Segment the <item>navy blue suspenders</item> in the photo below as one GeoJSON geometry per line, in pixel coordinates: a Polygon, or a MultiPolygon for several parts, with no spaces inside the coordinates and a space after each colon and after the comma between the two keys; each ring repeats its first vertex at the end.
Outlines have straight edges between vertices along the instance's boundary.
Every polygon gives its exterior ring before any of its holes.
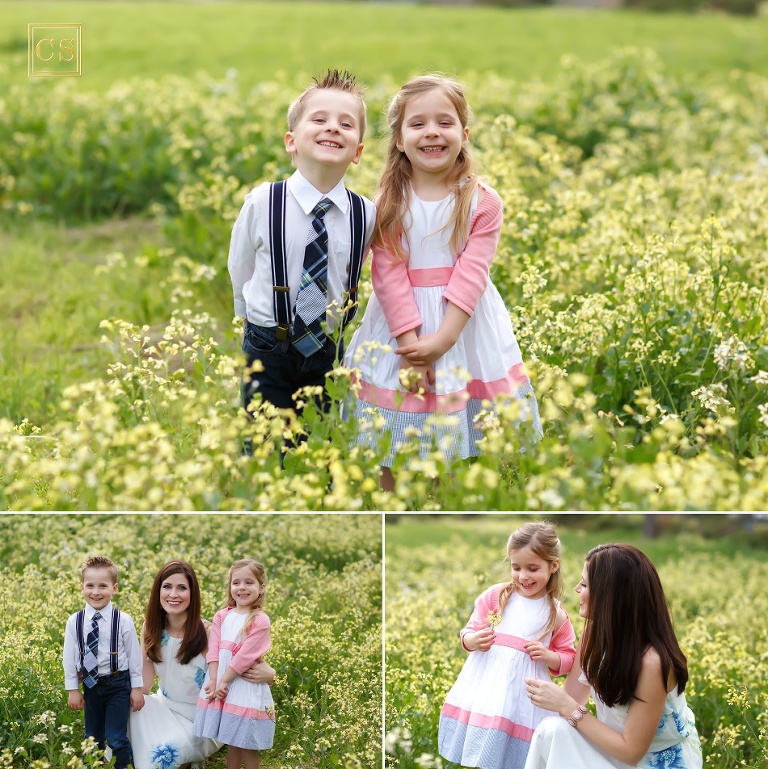
{"type": "Polygon", "coordinates": [[[272,261],[274,315],[277,322],[276,339],[281,342],[285,342],[289,337],[290,323],[289,287],[287,283],[287,268],[285,252],[285,201],[287,190],[287,185],[285,181],[270,184],[269,220],[270,232],[270,248],[272,261]]]}
{"type": "MultiPolygon", "coordinates": [[[[118,642],[119,634],[120,614],[119,610],[113,607],[112,612],[109,659],[110,663],[110,670],[113,675],[118,672],[118,642]]],[[[85,651],[84,632],[84,623],[85,609],[81,609],[76,616],[76,634],[78,642],[80,661],[80,668],[82,668],[85,651]]]]}
{"type": "Polygon", "coordinates": [[[365,243],[366,221],[365,208],[363,200],[360,196],[347,190],[347,194],[350,202],[351,255],[349,273],[349,285],[347,296],[346,308],[342,322],[342,330],[353,320],[358,310],[357,299],[358,285],[364,257],[363,251],[365,243]]]}
{"type": "MultiPolygon", "coordinates": [[[[288,186],[284,180],[270,184],[269,216],[270,246],[272,262],[274,314],[277,324],[276,337],[281,343],[289,339],[291,326],[290,289],[287,283],[287,264],[285,250],[285,203],[288,186]]],[[[345,294],[347,298],[344,304],[345,308],[341,326],[342,331],[357,313],[357,296],[359,279],[364,257],[366,222],[365,206],[362,197],[346,189],[350,204],[349,219],[351,242],[349,277],[349,287],[345,294]]]]}

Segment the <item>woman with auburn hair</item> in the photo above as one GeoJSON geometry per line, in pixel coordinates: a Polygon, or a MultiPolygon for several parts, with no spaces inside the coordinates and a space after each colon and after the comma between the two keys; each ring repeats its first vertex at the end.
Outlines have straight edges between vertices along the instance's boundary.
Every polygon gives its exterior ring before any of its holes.
{"type": "Polygon", "coordinates": [[[526,679],[528,695],[536,706],[558,713],[560,717],[547,717],[535,730],[525,769],[627,769],[634,766],[644,769],[702,769],[702,755],[693,712],[688,708],[684,692],[688,677],[686,658],[679,647],[659,576],[648,556],[631,545],[609,544],[595,547],[587,554],[581,580],[575,588],[580,597],[579,614],[587,620],[577,650],[576,660],[562,688],[550,682],[526,679]],[[594,717],[584,706],[591,693],[598,714],[594,717]]]}
{"type": "MultiPolygon", "coordinates": [[[[135,769],[189,769],[193,764],[203,761],[222,746],[217,740],[195,737],[193,730],[196,703],[207,669],[206,656],[210,623],[201,617],[201,601],[199,584],[194,569],[185,561],[173,560],[165,564],[156,574],[147,606],[141,639],[144,658],[143,674],[145,699],[145,708],[137,713],[130,713],[129,736],[133,750],[135,769]],[[159,686],[158,693],[149,695],[157,675],[159,686]]],[[[273,683],[276,671],[262,661],[251,667],[244,676],[248,681],[273,683]]]]}

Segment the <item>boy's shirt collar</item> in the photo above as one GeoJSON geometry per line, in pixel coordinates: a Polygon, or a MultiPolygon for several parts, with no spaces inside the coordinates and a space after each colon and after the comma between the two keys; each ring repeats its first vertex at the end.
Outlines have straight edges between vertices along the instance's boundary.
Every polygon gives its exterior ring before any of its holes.
{"type": "Polygon", "coordinates": [[[98,611],[101,614],[102,618],[107,618],[111,615],[112,607],[112,602],[110,601],[104,608],[97,610],[93,608],[90,604],[86,603],[85,608],[85,614],[84,618],[86,622],[91,622],[94,614],[98,611]]]}
{"type": "Polygon", "coordinates": [[[327,193],[320,193],[297,169],[288,180],[288,187],[304,212],[309,215],[317,204],[324,198],[330,199],[343,213],[347,213],[349,202],[342,179],[334,188],[327,193]]]}

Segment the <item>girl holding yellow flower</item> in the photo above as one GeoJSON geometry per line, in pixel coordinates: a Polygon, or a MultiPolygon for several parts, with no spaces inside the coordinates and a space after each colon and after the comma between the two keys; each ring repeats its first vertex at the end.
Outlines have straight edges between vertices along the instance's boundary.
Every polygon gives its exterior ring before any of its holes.
{"type": "Polygon", "coordinates": [[[549,680],[550,675],[565,675],[571,668],[576,654],[574,646],[575,634],[570,621],[558,601],[562,588],[560,576],[560,543],[553,526],[543,523],[529,523],[512,533],[507,544],[511,573],[511,581],[492,586],[477,598],[472,616],[460,634],[462,647],[470,653],[441,710],[438,739],[440,755],[463,766],[487,769],[523,769],[534,730],[548,712],[534,705],[526,693],[525,678],[549,680]]]}

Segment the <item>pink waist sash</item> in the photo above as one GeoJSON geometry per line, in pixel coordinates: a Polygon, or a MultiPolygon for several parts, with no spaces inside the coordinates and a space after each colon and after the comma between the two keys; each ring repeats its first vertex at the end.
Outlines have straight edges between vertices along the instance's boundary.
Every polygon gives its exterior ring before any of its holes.
{"type": "Polygon", "coordinates": [[[444,286],[448,284],[450,280],[454,267],[450,267],[444,267],[420,269],[409,269],[408,274],[411,285],[415,287],[425,287],[444,286]]]}
{"type": "Polygon", "coordinates": [[[530,643],[530,641],[516,636],[500,633],[496,633],[494,645],[499,645],[517,649],[525,653],[527,653],[525,649],[526,644],[530,643]]]}

